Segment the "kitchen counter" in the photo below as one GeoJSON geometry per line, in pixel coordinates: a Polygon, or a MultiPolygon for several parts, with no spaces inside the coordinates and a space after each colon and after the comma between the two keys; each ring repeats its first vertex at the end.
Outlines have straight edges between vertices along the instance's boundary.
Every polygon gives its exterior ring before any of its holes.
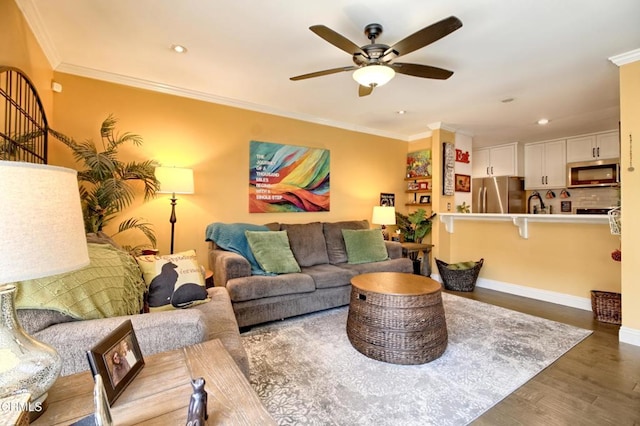
{"type": "Polygon", "coordinates": [[[445,224],[446,231],[450,233],[454,233],[454,222],[458,220],[477,221],[509,221],[518,227],[520,237],[524,239],[528,239],[528,223],[533,222],[564,223],[605,224],[609,224],[609,219],[608,215],[591,215],[561,214],[504,214],[482,213],[439,213],[440,221],[445,224]]]}

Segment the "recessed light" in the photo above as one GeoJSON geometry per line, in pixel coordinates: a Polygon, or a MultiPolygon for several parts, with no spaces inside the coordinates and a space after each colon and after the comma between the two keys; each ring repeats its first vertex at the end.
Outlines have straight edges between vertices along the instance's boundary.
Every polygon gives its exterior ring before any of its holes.
{"type": "Polygon", "coordinates": [[[537,124],[541,125],[545,125],[549,123],[549,120],[545,118],[544,118],[537,120],[537,124]]]}
{"type": "Polygon", "coordinates": [[[396,114],[401,115],[407,114],[406,113],[406,111],[404,110],[400,110],[396,111],[396,114]]]}
{"type": "Polygon", "coordinates": [[[175,45],[171,45],[171,48],[174,52],[179,53],[185,53],[187,52],[187,48],[185,46],[181,45],[173,44],[175,45]]]}

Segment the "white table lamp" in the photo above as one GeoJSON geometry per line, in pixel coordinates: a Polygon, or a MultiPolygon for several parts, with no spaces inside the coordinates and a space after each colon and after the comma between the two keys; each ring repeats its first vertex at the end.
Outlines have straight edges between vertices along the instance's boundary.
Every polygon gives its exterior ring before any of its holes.
{"type": "Polygon", "coordinates": [[[391,206],[374,206],[373,210],[372,223],[377,225],[381,225],[382,232],[385,239],[388,239],[388,234],[385,230],[387,225],[395,225],[396,223],[395,207],[391,206]]]}
{"type": "Polygon", "coordinates": [[[89,263],[87,244],[80,201],[76,170],[24,162],[0,161],[0,193],[3,197],[3,205],[0,211],[0,300],[0,397],[14,394],[30,392],[32,399],[32,420],[44,409],[48,390],[58,377],[62,365],[60,357],[54,349],[30,337],[18,322],[16,316],[14,297],[20,281],[45,277],[78,269],[89,263]]]}

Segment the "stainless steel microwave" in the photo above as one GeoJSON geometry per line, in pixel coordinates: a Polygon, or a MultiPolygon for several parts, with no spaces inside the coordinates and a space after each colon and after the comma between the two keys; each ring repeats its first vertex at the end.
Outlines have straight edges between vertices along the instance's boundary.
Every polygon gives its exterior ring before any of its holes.
{"type": "Polygon", "coordinates": [[[567,186],[570,188],[589,187],[608,186],[615,186],[619,184],[620,180],[620,165],[618,159],[610,159],[606,160],[601,160],[582,162],[567,163],[567,186]]]}

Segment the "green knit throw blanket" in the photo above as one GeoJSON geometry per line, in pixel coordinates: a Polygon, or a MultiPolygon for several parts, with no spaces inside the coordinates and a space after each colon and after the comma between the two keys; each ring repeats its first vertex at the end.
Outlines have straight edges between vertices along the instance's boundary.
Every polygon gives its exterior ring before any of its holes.
{"type": "Polygon", "coordinates": [[[21,309],[48,309],[57,311],[78,319],[93,319],[140,313],[143,305],[143,295],[146,287],[137,264],[132,256],[108,244],[88,244],[90,264],[78,270],[45,278],[17,282],[16,308],[21,309]]]}

